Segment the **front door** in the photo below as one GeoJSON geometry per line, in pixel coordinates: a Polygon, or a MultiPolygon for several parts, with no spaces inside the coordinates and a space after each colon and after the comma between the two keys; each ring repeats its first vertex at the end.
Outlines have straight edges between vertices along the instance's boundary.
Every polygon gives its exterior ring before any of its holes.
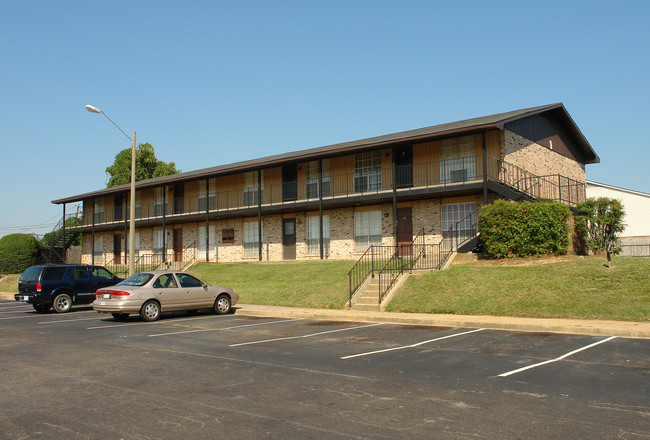
{"type": "Polygon", "coordinates": [[[114,264],[118,264],[117,265],[121,264],[121,235],[119,234],[115,234],[114,237],[114,247],[113,245],[114,253],[114,264]]]}
{"type": "Polygon", "coordinates": [[[296,222],[295,218],[293,219],[283,219],[283,260],[296,260],[296,233],[295,228],[296,222]]]}
{"type": "Polygon", "coordinates": [[[282,167],[282,183],[283,201],[295,201],[297,198],[297,165],[290,165],[282,167]]]}
{"type": "Polygon", "coordinates": [[[397,208],[397,244],[402,246],[400,255],[412,255],[412,250],[410,246],[413,240],[412,215],[412,208],[408,207],[409,208],[397,208]]]}
{"type": "Polygon", "coordinates": [[[182,262],[183,242],[183,238],[182,229],[173,229],[173,241],[174,261],[178,262],[182,262]]]}
{"type": "Polygon", "coordinates": [[[180,183],[174,185],[174,197],[173,210],[174,214],[180,214],[184,212],[184,184],[180,183]]]}
{"type": "Polygon", "coordinates": [[[396,171],[395,182],[397,188],[408,188],[413,186],[413,157],[412,146],[396,147],[393,151],[396,171]]]}

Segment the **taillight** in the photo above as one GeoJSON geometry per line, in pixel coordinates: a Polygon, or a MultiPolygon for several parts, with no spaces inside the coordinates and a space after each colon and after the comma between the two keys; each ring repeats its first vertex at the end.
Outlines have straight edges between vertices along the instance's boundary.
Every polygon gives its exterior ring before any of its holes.
{"type": "Polygon", "coordinates": [[[110,291],[111,297],[116,296],[130,296],[131,294],[130,292],[122,291],[110,291]]]}
{"type": "Polygon", "coordinates": [[[41,292],[42,288],[42,284],[40,283],[36,283],[36,290],[39,294],[41,292]]]}

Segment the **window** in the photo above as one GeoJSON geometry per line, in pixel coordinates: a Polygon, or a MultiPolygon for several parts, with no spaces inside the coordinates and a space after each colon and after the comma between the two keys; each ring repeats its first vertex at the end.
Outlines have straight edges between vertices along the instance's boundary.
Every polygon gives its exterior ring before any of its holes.
{"type": "Polygon", "coordinates": [[[88,269],[85,267],[74,267],[72,275],[73,280],[88,280],[89,278],[88,273],[88,269]]]}
{"type": "Polygon", "coordinates": [[[235,236],[234,229],[223,229],[222,232],[222,243],[225,244],[234,244],[234,238],[235,236]]]}
{"type": "Polygon", "coordinates": [[[375,211],[371,211],[355,212],[355,252],[362,253],[368,249],[370,245],[381,245],[382,241],[381,218],[381,213],[380,209],[375,211]]]}
{"type": "MultiPolygon", "coordinates": [[[[206,226],[199,226],[198,233],[198,242],[199,258],[206,259],[206,226]]],[[[215,235],[215,226],[210,226],[208,230],[209,250],[209,258],[214,260],[216,256],[215,235]]]]}
{"type": "Polygon", "coordinates": [[[259,202],[263,203],[264,197],[264,172],[265,171],[261,170],[261,199],[258,199],[258,171],[253,171],[244,173],[244,184],[243,195],[244,199],[243,202],[245,206],[258,205],[259,202]]]}
{"type": "Polygon", "coordinates": [[[248,222],[244,222],[244,238],[243,242],[244,252],[244,257],[252,258],[253,257],[258,257],[259,253],[259,230],[257,221],[252,221],[248,222]]]}
{"type": "Polygon", "coordinates": [[[164,193],[165,187],[155,187],[154,190],[154,200],[153,204],[154,210],[154,216],[163,216],[165,212],[164,206],[165,202],[164,197],[164,193]]]}
{"type": "Polygon", "coordinates": [[[216,179],[212,178],[208,181],[209,191],[206,191],[206,180],[199,180],[198,199],[198,207],[199,211],[205,211],[206,207],[210,210],[216,210],[216,200],[215,185],[216,179]],[[207,204],[206,200],[209,200],[209,207],[207,204]]]}
{"type": "MultiPolygon", "coordinates": [[[[310,161],[307,165],[307,177],[306,186],[307,198],[319,198],[318,187],[319,182],[318,167],[318,161],[310,161]]],[[[322,196],[327,197],[331,195],[330,185],[330,160],[325,158],[322,162],[322,183],[323,185],[322,196]]]]}
{"type": "Polygon", "coordinates": [[[440,168],[441,182],[445,183],[466,181],[475,179],[475,161],[474,138],[472,134],[465,136],[440,140],[440,168]]]}
{"type": "MultiPolygon", "coordinates": [[[[153,230],[153,252],[155,256],[156,261],[161,261],[163,253],[162,254],[163,242],[163,230],[162,229],[158,230],[153,230]]],[[[167,244],[167,240],[165,238],[165,245],[167,244]]]]}
{"type": "MultiPolygon", "coordinates": [[[[311,216],[307,218],[307,254],[312,255],[320,255],[320,233],[319,216],[311,216]]],[[[329,254],[330,236],[330,215],[323,215],[323,248],[324,254],[329,254]]]]}
{"type": "Polygon", "coordinates": [[[177,273],[177,278],[181,287],[186,288],[198,287],[202,287],[203,283],[198,279],[188,274],[181,273],[177,273]]]}
{"type": "Polygon", "coordinates": [[[361,153],[355,155],[354,186],[355,193],[373,191],[377,191],[381,188],[382,182],[381,155],[381,151],[375,151],[371,152],[361,153]]]}
{"type": "MultiPolygon", "coordinates": [[[[140,234],[139,232],[135,232],[135,245],[134,256],[137,257],[141,254],[139,254],[140,248],[140,234]]],[[[128,234],[127,234],[124,241],[125,241],[125,251],[128,256],[129,244],[129,238],[128,234]]]]}
{"type": "MultiPolygon", "coordinates": [[[[141,201],[141,194],[140,192],[136,192],[135,197],[136,202],[135,205],[135,218],[141,218],[142,214],[141,201]]],[[[130,216],[130,195],[127,196],[126,204],[126,208],[127,216],[130,216]]]]}
{"type": "Polygon", "coordinates": [[[102,279],[111,280],[114,278],[112,274],[107,270],[105,268],[99,267],[92,267],[91,270],[92,278],[97,279],[102,279]]]}
{"type": "Polygon", "coordinates": [[[94,206],[94,210],[93,215],[94,223],[102,223],[105,221],[104,210],[104,199],[102,198],[97,198],[99,199],[95,199],[94,206]]]}
{"type": "Polygon", "coordinates": [[[68,268],[64,266],[54,267],[47,267],[44,271],[41,277],[41,281],[58,281],[63,279],[68,268]]]}
{"type": "Polygon", "coordinates": [[[171,274],[164,274],[159,276],[153,284],[153,288],[176,288],[177,286],[176,282],[173,276],[173,274],[169,273],[171,274]]]}
{"type": "Polygon", "coordinates": [[[94,245],[93,252],[94,258],[99,258],[99,259],[103,258],[103,237],[101,236],[96,236],[94,239],[94,245]]]}
{"type": "Polygon", "coordinates": [[[443,235],[448,231],[450,227],[453,227],[455,237],[461,242],[475,234],[475,226],[472,226],[476,218],[470,215],[476,212],[476,206],[475,202],[464,202],[466,203],[444,204],[442,206],[442,231],[443,235]]]}

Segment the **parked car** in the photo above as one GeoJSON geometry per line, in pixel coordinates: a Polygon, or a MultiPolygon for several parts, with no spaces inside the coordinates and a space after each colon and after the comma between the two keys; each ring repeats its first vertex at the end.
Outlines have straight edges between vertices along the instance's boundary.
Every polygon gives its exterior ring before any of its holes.
{"type": "Polygon", "coordinates": [[[197,313],[199,309],[210,308],[218,314],[230,313],[232,305],[236,304],[239,298],[232,288],[210,285],[187,273],[178,271],[167,271],[163,270],[138,273],[113,286],[97,290],[93,308],[100,313],[111,313],[116,320],[124,320],[131,314],[138,313],[143,321],[154,321],[158,319],[161,313],[182,310],[197,313]]]}
{"type": "Polygon", "coordinates": [[[93,302],[96,290],[119,282],[123,279],[118,277],[102,266],[73,264],[52,264],[33,266],[27,269],[20,278],[18,284],[18,293],[14,295],[15,300],[32,304],[36,312],[45,313],[52,308],[59,313],[68,312],[73,304],[89,304],[93,302]]]}

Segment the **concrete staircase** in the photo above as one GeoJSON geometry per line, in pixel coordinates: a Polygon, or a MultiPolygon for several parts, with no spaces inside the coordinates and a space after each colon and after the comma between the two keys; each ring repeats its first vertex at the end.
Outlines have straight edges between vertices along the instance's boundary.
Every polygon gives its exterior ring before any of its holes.
{"type": "Polygon", "coordinates": [[[370,280],[354,298],[350,308],[354,310],[369,311],[380,311],[379,298],[379,277],[372,277],[370,280]]]}

